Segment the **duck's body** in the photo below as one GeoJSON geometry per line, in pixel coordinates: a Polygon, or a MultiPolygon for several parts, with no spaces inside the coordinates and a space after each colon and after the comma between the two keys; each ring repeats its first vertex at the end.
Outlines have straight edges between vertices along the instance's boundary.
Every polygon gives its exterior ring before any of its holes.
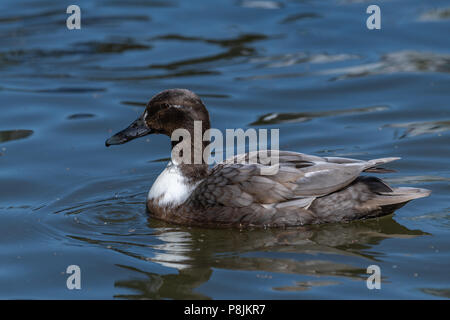
{"type": "Polygon", "coordinates": [[[239,156],[216,165],[201,179],[191,179],[183,175],[183,169],[171,161],[152,186],[147,199],[147,207],[152,216],[163,220],[181,224],[214,227],[275,227],[336,222],[380,216],[391,213],[409,201],[429,194],[428,190],[413,188],[391,188],[379,179],[374,177],[360,176],[363,171],[375,170],[375,166],[398,159],[392,158],[364,161],[342,158],[324,158],[297,153],[280,151],[280,165],[278,173],[274,175],[261,175],[260,164],[250,164],[246,161],[235,163],[235,159],[244,158],[239,156]]]}
{"type": "MultiPolygon", "coordinates": [[[[268,169],[268,166],[261,163],[258,152],[236,156],[210,168],[206,163],[196,164],[185,164],[171,161],[154,183],[148,194],[147,207],[151,215],[159,219],[185,225],[215,227],[267,227],[294,226],[345,221],[379,216],[391,213],[411,200],[430,195],[430,190],[415,188],[392,188],[378,178],[359,175],[363,172],[386,172],[377,166],[400,158],[387,158],[365,161],[345,158],[321,157],[286,151],[279,151],[279,165],[276,173],[272,175],[262,174],[261,168],[268,169]]],[[[209,116],[201,100],[190,91],[181,89],[165,90],[153,98],[147,106],[146,112],[128,128],[108,140],[106,145],[123,143],[133,138],[150,133],[162,133],[170,136],[175,128],[184,128],[192,130],[194,120],[200,120],[208,124],[204,130],[209,129],[209,116]]]]}

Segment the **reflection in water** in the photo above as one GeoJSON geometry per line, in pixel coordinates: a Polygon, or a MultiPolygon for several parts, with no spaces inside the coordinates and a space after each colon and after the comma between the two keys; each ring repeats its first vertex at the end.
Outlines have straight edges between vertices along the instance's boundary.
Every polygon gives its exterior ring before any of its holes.
{"type": "MultiPolygon", "coordinates": [[[[426,234],[418,230],[410,230],[396,222],[389,216],[377,220],[359,221],[352,223],[310,227],[293,230],[257,230],[242,232],[237,230],[169,229],[160,233],[160,239],[164,239],[165,244],[151,247],[157,250],[163,250],[148,260],[178,269],[178,273],[162,275],[128,266],[119,266],[132,270],[141,275],[146,275],[145,279],[124,280],[116,281],[115,286],[132,290],[134,294],[121,294],[114,297],[134,299],[139,298],[157,299],[162,298],[180,298],[203,299],[209,298],[196,292],[196,288],[209,281],[214,269],[249,271],[260,272],[260,277],[267,277],[267,273],[297,274],[325,278],[297,283],[293,286],[272,288],[281,291],[297,291],[306,290],[314,286],[326,286],[339,284],[336,278],[342,277],[361,281],[366,279],[366,270],[341,262],[336,262],[335,258],[327,259],[327,255],[338,256],[350,256],[377,261],[376,256],[368,253],[370,248],[386,238],[410,238],[426,234]],[[279,253],[291,253],[295,258],[280,258],[279,253]],[[258,251],[257,255],[248,255],[258,251]],[[332,281],[326,277],[333,277],[332,281]],[[272,256],[271,252],[278,253],[272,256]]],[[[155,225],[155,221],[150,221],[150,226],[155,225]]]]}
{"type": "Polygon", "coordinates": [[[416,122],[396,124],[385,125],[384,127],[398,128],[405,128],[404,133],[399,135],[397,131],[395,133],[396,138],[401,139],[408,137],[412,137],[425,134],[433,134],[442,132],[450,130],[450,121],[431,121],[427,122],[416,122]]]}
{"type": "Polygon", "coordinates": [[[288,113],[271,113],[261,116],[254,122],[249,125],[262,125],[271,124],[288,123],[305,122],[311,120],[315,118],[320,118],[324,117],[345,115],[352,114],[373,112],[384,111],[390,108],[387,106],[371,106],[371,107],[336,110],[317,112],[310,112],[288,113]]]}
{"type": "MultiPolygon", "coordinates": [[[[271,285],[274,291],[303,291],[313,287],[339,285],[349,279],[359,281],[366,280],[366,269],[354,264],[355,261],[362,260],[364,264],[376,262],[381,256],[373,248],[385,239],[400,238],[406,239],[428,234],[419,230],[411,230],[396,222],[391,215],[380,218],[341,224],[317,225],[290,229],[244,230],[203,229],[177,226],[150,218],[144,209],[144,202],[139,200],[146,195],[130,191],[107,199],[96,199],[55,211],[77,221],[66,227],[63,236],[73,242],[94,246],[119,253],[139,262],[139,268],[131,263],[126,265],[122,263],[119,267],[135,272],[136,276],[114,281],[116,287],[128,289],[133,293],[114,295],[118,298],[133,298],[210,299],[207,295],[197,292],[199,287],[209,281],[215,270],[254,272],[257,278],[264,280],[278,274],[299,275],[312,278],[295,282],[291,285],[282,285],[275,281],[271,285]],[[173,271],[162,273],[154,272],[154,263],[173,271]],[[94,232],[88,230],[94,228],[94,232]]],[[[113,182],[109,180],[94,183],[86,190],[80,190],[70,194],[66,198],[72,199],[102,186],[114,186],[113,182]]],[[[45,210],[61,207],[66,200],[62,199],[58,203],[48,206],[45,210]]],[[[127,182],[137,184],[136,189],[141,189],[144,182],[136,180],[127,182]]],[[[60,223],[56,228],[61,229],[60,223]]]]}
{"type": "Polygon", "coordinates": [[[191,258],[189,255],[192,246],[191,235],[189,232],[179,231],[172,231],[168,232],[156,233],[156,238],[162,241],[162,243],[153,247],[155,250],[155,256],[147,260],[149,260],[157,262],[164,266],[178,269],[179,270],[183,269],[190,268],[190,262],[191,258]]]}
{"type": "Polygon", "coordinates": [[[13,140],[23,139],[28,137],[33,134],[33,131],[31,130],[21,130],[17,129],[19,130],[10,130],[0,131],[0,143],[13,140]]]}
{"type": "Polygon", "coordinates": [[[133,294],[115,294],[113,298],[134,299],[183,299],[210,299],[207,296],[200,293],[194,292],[194,289],[207,282],[212,274],[212,270],[197,269],[195,268],[184,270],[177,274],[170,274],[162,275],[137,269],[129,266],[118,265],[118,267],[133,271],[140,275],[148,277],[144,280],[140,279],[130,280],[120,280],[115,282],[115,287],[128,289],[136,293],[133,294]]]}

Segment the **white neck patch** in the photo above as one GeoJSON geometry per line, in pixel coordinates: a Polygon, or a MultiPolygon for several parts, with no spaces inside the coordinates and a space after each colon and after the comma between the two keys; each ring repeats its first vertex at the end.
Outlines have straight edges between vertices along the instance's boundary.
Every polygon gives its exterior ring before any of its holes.
{"type": "Polygon", "coordinates": [[[175,206],[180,205],[186,201],[199,182],[194,184],[188,184],[185,177],[183,176],[179,167],[171,162],[170,161],[165,169],[158,177],[151,188],[148,194],[148,200],[154,200],[159,199],[156,205],[163,206],[175,206]]]}

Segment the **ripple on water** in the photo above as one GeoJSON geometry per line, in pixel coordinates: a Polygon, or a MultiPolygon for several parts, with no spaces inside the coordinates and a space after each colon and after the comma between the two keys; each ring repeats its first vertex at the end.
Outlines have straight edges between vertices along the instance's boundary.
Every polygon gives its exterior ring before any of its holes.
{"type": "Polygon", "coordinates": [[[304,291],[309,290],[314,287],[327,286],[340,284],[340,282],[336,281],[323,281],[317,280],[319,281],[305,281],[295,282],[294,286],[275,287],[274,290],[283,291],[304,291]]]}
{"type": "Polygon", "coordinates": [[[151,46],[138,43],[131,39],[125,39],[122,41],[109,41],[101,42],[97,41],[93,42],[84,42],[77,45],[77,50],[82,51],[87,51],[87,53],[103,54],[108,53],[122,53],[126,51],[135,50],[147,50],[151,48],[151,46]]]}
{"type": "Polygon", "coordinates": [[[28,137],[32,135],[33,134],[33,130],[24,130],[18,129],[16,130],[6,130],[0,131],[0,143],[15,140],[23,139],[28,137]]]}
{"type": "MultiPolygon", "coordinates": [[[[361,57],[353,54],[332,54],[324,53],[310,54],[303,52],[298,53],[289,53],[281,55],[264,56],[251,58],[250,61],[252,63],[256,63],[258,68],[272,68],[287,67],[298,64],[304,63],[319,64],[323,64],[358,59],[361,57]]],[[[248,79],[256,79],[254,77],[249,77],[248,79]]],[[[247,79],[243,77],[242,79],[247,79]]]]}
{"type": "Polygon", "coordinates": [[[260,116],[257,120],[251,123],[250,125],[262,125],[271,124],[288,123],[305,122],[317,118],[327,117],[334,116],[349,115],[353,114],[375,112],[384,111],[389,109],[389,107],[384,105],[376,106],[349,109],[314,112],[285,113],[271,113],[260,116]]]}
{"type": "Polygon", "coordinates": [[[245,0],[240,3],[241,7],[247,8],[266,9],[279,9],[283,7],[283,4],[279,2],[274,1],[262,0],[245,0]]]}
{"type": "Polygon", "coordinates": [[[334,80],[339,80],[347,78],[360,77],[364,77],[370,75],[417,72],[433,72],[450,73],[450,54],[441,54],[429,52],[410,51],[406,50],[404,51],[393,52],[382,56],[381,57],[380,61],[361,65],[341,68],[318,71],[317,74],[343,74],[331,79],[334,80]]]}
{"type": "Polygon", "coordinates": [[[398,139],[402,139],[408,137],[412,137],[427,134],[435,134],[443,132],[450,130],[450,121],[428,121],[424,122],[416,122],[393,124],[389,124],[384,126],[384,127],[405,129],[403,133],[398,135],[397,131],[395,135],[398,139]]]}
{"type": "Polygon", "coordinates": [[[450,299],[450,288],[439,289],[433,288],[422,288],[421,291],[427,294],[439,297],[450,299]]]}
{"type": "Polygon", "coordinates": [[[290,23],[301,20],[307,19],[311,19],[322,18],[322,15],[312,12],[303,12],[291,15],[290,15],[282,20],[280,23],[285,24],[290,23]]]}
{"type": "Polygon", "coordinates": [[[435,9],[429,10],[420,15],[418,20],[424,22],[434,22],[439,21],[446,20],[450,19],[450,8],[439,8],[435,9]]]}
{"type": "Polygon", "coordinates": [[[136,107],[146,107],[146,102],[130,101],[121,101],[120,103],[124,105],[126,105],[136,107]]]}
{"type": "Polygon", "coordinates": [[[76,113],[78,114],[73,114],[68,116],[67,119],[71,120],[75,120],[82,119],[91,118],[95,117],[95,115],[90,113],[76,113]]]}

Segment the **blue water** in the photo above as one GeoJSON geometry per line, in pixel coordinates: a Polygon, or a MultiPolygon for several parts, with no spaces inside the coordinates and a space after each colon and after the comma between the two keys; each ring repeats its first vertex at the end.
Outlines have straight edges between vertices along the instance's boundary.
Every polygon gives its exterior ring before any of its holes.
{"type": "Polygon", "coordinates": [[[450,297],[450,167],[450,7],[448,1],[393,0],[376,2],[344,0],[302,1],[140,1],[136,0],[34,1],[2,0],[0,10],[0,299],[111,299],[146,298],[157,299],[304,299],[317,298],[358,299],[437,299],[450,297]],[[200,95],[210,111],[214,128],[280,128],[280,148],[323,156],[343,156],[367,159],[400,155],[403,159],[388,166],[398,171],[383,177],[393,186],[415,186],[433,190],[430,197],[414,201],[387,217],[357,222],[309,227],[298,230],[214,230],[182,227],[150,219],[145,209],[145,196],[170,155],[167,136],[146,137],[115,148],[104,148],[104,140],[136,119],[151,96],[166,88],[189,88],[200,95]],[[375,3],[381,7],[382,30],[366,29],[366,7],[375,3]],[[74,3],[81,7],[81,30],[66,29],[66,7],[74,3]],[[379,265],[382,277],[381,290],[367,290],[367,266],[379,265]],[[81,290],[68,290],[66,268],[73,264],[81,267],[81,290]]]}

